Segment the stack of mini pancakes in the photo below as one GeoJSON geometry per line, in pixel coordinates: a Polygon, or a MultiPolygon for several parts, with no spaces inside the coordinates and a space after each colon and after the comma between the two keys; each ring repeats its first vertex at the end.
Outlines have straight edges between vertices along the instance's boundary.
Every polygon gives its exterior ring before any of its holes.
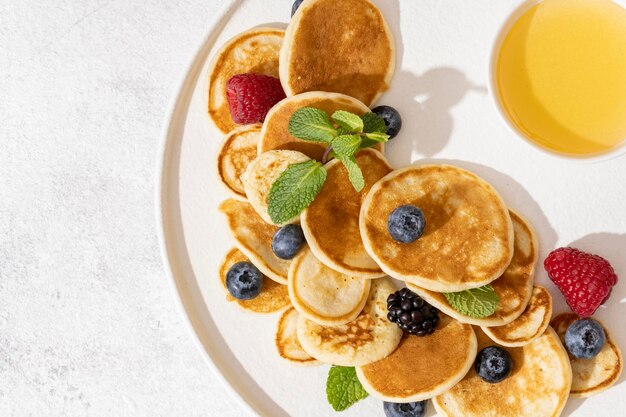
{"type": "MultiPolygon", "coordinates": [[[[217,53],[209,69],[209,115],[226,135],[217,156],[217,175],[231,197],[219,205],[236,246],[227,253],[218,274],[223,284],[230,266],[240,261],[250,261],[266,276],[260,296],[250,301],[233,300],[246,310],[258,313],[282,312],[275,337],[279,356],[297,365],[329,364],[356,367],[361,384],[373,396],[390,402],[411,402],[432,398],[439,414],[446,416],[559,416],[570,394],[589,395],[607,388],[619,378],[619,372],[601,372],[607,365],[621,372],[622,360],[615,343],[609,343],[598,359],[572,365],[557,333],[549,326],[553,303],[547,289],[533,284],[538,251],[534,230],[522,216],[508,209],[494,188],[475,174],[450,165],[421,165],[394,171],[385,159],[382,147],[360,151],[356,157],[367,183],[361,193],[355,191],[342,164],[332,161],[326,163],[327,181],[315,200],[302,214],[285,223],[300,223],[307,243],[293,260],[281,260],[272,251],[271,240],[282,224],[274,224],[268,214],[269,187],[290,164],[322,158],[324,146],[298,140],[288,132],[289,117],[301,107],[315,107],[330,114],[339,109],[363,115],[387,87],[393,73],[395,59],[393,38],[380,11],[368,0],[304,0],[285,32],[274,28],[255,28],[232,39],[217,53]],[[269,111],[262,125],[235,126],[230,116],[225,93],[225,83],[233,75],[252,72],[279,77],[288,97],[269,111]],[[407,336],[387,318],[386,299],[402,283],[441,311],[438,329],[428,337],[407,336]],[[499,296],[497,311],[487,318],[471,318],[450,307],[443,293],[462,291],[490,284],[499,296]],[[397,243],[387,231],[387,217],[397,207],[406,203],[422,208],[427,223],[423,237],[411,244],[397,243]],[[515,365],[510,377],[496,385],[481,380],[472,368],[477,352],[490,344],[507,348],[515,365]]],[[[554,327],[563,335],[563,320],[554,327]]]]}

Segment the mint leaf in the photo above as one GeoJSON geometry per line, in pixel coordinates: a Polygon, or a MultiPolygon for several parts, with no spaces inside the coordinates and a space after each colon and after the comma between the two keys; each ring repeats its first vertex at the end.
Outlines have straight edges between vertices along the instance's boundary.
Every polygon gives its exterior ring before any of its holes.
{"type": "Polygon", "coordinates": [[[326,386],[326,393],[328,401],[335,411],[343,411],[362,399],[366,398],[368,394],[364,389],[358,379],[354,367],[348,367],[332,366],[329,371],[326,386]]]}
{"type": "Polygon", "coordinates": [[[363,115],[362,119],[363,119],[364,126],[363,131],[367,133],[387,133],[387,127],[383,118],[374,113],[370,112],[363,115]]]}
{"type": "Polygon", "coordinates": [[[346,168],[348,172],[349,178],[353,186],[357,192],[361,192],[365,186],[365,182],[362,171],[357,163],[354,155],[347,157],[343,157],[337,154],[337,157],[343,164],[346,168]]]}
{"type": "Polygon", "coordinates": [[[363,120],[357,115],[343,110],[340,110],[333,113],[331,117],[341,128],[347,131],[357,133],[363,132],[364,124],[363,120]]]}
{"type": "Polygon", "coordinates": [[[494,314],[497,308],[499,301],[499,297],[491,285],[487,285],[482,287],[464,291],[451,293],[443,293],[451,307],[460,313],[467,316],[478,319],[488,317],[494,314]]]}
{"type": "Polygon", "coordinates": [[[269,196],[269,201],[268,212],[273,222],[277,224],[281,224],[290,220],[302,212],[315,198],[326,181],[327,173],[322,164],[314,160],[311,160],[290,165],[271,186],[269,196]]]}
{"type": "Polygon", "coordinates": [[[384,133],[375,132],[373,133],[366,133],[365,136],[369,139],[376,142],[380,143],[384,143],[387,142],[390,136],[384,133]]]}
{"type": "Polygon", "coordinates": [[[380,143],[385,143],[389,140],[389,135],[381,133],[365,133],[365,139],[362,140],[360,147],[362,149],[369,148],[377,145],[380,143]]]}
{"type": "Polygon", "coordinates": [[[291,116],[288,129],[290,134],[299,139],[314,142],[329,143],[337,136],[337,132],[327,114],[322,110],[306,107],[298,110],[291,116]]]}
{"type": "Polygon", "coordinates": [[[358,135],[342,135],[335,138],[332,142],[333,151],[337,157],[348,158],[353,155],[359,148],[361,144],[361,137],[358,135]]]}

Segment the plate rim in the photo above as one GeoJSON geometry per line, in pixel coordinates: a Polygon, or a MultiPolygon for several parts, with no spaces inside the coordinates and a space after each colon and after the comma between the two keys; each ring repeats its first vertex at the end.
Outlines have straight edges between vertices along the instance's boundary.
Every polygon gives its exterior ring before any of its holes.
{"type": "Polygon", "coordinates": [[[219,369],[214,359],[202,343],[192,321],[172,266],[171,258],[174,256],[169,247],[167,234],[165,226],[165,208],[168,196],[169,180],[166,176],[169,170],[169,150],[175,139],[174,126],[174,119],[187,95],[193,94],[194,83],[191,82],[193,78],[201,76],[202,68],[210,52],[213,48],[224,27],[245,0],[227,0],[218,10],[215,16],[208,25],[207,33],[194,49],[178,80],[175,84],[161,124],[160,137],[157,151],[155,177],[155,212],[159,250],[164,271],[180,317],[196,348],[200,353],[205,363],[228,393],[234,398],[249,415],[257,417],[262,417],[260,413],[246,400],[241,395],[219,369]]]}

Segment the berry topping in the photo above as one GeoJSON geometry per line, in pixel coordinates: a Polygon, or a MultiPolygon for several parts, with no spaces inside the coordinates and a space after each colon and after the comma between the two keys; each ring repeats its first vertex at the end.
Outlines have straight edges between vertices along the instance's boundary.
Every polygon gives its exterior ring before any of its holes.
{"type": "Polygon", "coordinates": [[[475,364],[475,370],[480,378],[489,383],[497,383],[507,378],[512,369],[512,359],[509,353],[503,348],[496,346],[491,346],[485,348],[478,353],[475,364]]]}
{"type": "Polygon", "coordinates": [[[233,265],[227,273],[226,280],[226,286],[231,296],[240,300],[248,300],[253,299],[259,295],[263,285],[263,275],[251,262],[240,262],[233,265]]]}
{"type": "Polygon", "coordinates": [[[588,317],[594,314],[598,307],[608,299],[612,288],[617,283],[618,279],[610,263],[602,257],[583,252],[573,248],[561,248],[551,252],[544,262],[544,266],[550,278],[558,287],[565,297],[567,303],[573,311],[582,317],[588,317]]]}
{"type": "Polygon", "coordinates": [[[606,341],[606,337],[602,325],[595,320],[587,318],[576,321],[570,325],[565,334],[565,345],[570,354],[576,358],[580,358],[589,359],[595,357],[602,349],[606,341]]]}
{"type": "Polygon", "coordinates": [[[292,18],[293,16],[296,12],[300,6],[303,1],[304,0],[295,0],[293,3],[291,13],[292,18]]]}
{"type": "Polygon", "coordinates": [[[384,402],[384,411],[386,417],[424,417],[426,410],[426,401],[419,401],[421,402],[402,403],[398,403],[384,402]]]}
{"type": "Polygon", "coordinates": [[[400,115],[397,110],[392,107],[383,105],[372,109],[372,112],[378,115],[383,118],[387,127],[387,133],[390,137],[391,140],[398,135],[402,127],[402,120],[400,115]]]}
{"type": "Polygon", "coordinates": [[[226,85],[226,92],[232,118],[235,123],[240,124],[251,124],[264,121],[266,115],[271,108],[277,103],[286,97],[279,79],[269,76],[258,74],[251,73],[236,75],[229,79],[226,85]]]}
{"type": "Polygon", "coordinates": [[[412,205],[404,205],[395,209],[388,218],[387,225],[388,230],[393,239],[402,243],[412,243],[421,237],[425,228],[425,219],[422,210],[412,205]]]}
{"type": "Polygon", "coordinates": [[[277,257],[287,260],[292,259],[298,252],[306,240],[302,229],[299,225],[289,224],[279,229],[274,235],[272,241],[272,250],[277,257]]]}
{"type": "Polygon", "coordinates": [[[394,293],[389,295],[387,300],[388,320],[397,324],[403,330],[410,334],[422,337],[433,333],[439,323],[438,310],[424,301],[421,297],[411,291],[407,287],[394,293]]]}

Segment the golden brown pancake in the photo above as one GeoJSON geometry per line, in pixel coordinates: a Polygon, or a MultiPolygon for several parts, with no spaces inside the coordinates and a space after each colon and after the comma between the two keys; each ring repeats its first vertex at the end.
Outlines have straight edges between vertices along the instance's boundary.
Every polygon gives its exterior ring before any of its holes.
{"type": "MultiPolygon", "coordinates": [[[[619,346],[617,345],[606,327],[602,323],[606,337],[606,342],[603,348],[598,355],[590,359],[578,359],[569,354],[573,375],[573,380],[571,390],[572,397],[589,397],[606,390],[615,384],[618,380],[623,369],[623,359],[619,346]]],[[[571,313],[564,313],[557,316],[553,319],[551,323],[563,342],[568,327],[575,321],[579,319],[578,315],[571,313]]]]}
{"type": "Polygon", "coordinates": [[[343,93],[357,98],[367,105],[373,104],[383,91],[387,90],[395,69],[395,49],[393,37],[380,11],[369,0],[305,0],[291,20],[285,35],[285,41],[280,53],[280,76],[283,88],[288,96],[310,91],[326,91],[343,93]]]}
{"type": "Polygon", "coordinates": [[[393,170],[385,159],[378,151],[367,149],[358,153],[356,158],[365,178],[365,187],[359,194],[354,188],[349,179],[347,170],[340,161],[334,160],[325,165],[328,175],[324,186],[311,205],[302,213],[301,222],[304,233],[312,251],[321,262],[334,269],[343,273],[366,279],[379,278],[385,275],[378,265],[369,255],[365,249],[359,230],[359,217],[362,201],[373,184],[393,170]]]}
{"type": "Polygon", "coordinates": [[[237,300],[229,294],[226,285],[226,276],[231,266],[239,262],[251,262],[241,251],[236,248],[232,248],[226,255],[219,269],[219,273],[220,281],[226,293],[226,299],[230,302],[236,301],[239,306],[246,310],[257,313],[273,313],[281,310],[290,305],[290,301],[286,285],[279,284],[272,280],[264,276],[262,289],[260,293],[256,298],[249,300],[237,300]]]}
{"type": "Polygon", "coordinates": [[[502,276],[490,284],[499,297],[497,309],[492,316],[480,319],[465,316],[451,307],[442,293],[430,291],[411,284],[407,286],[438,309],[462,322],[483,326],[501,326],[511,322],[519,317],[525,310],[531,297],[533,286],[534,271],[538,256],[538,245],[535,232],[529,224],[515,212],[509,211],[514,227],[514,257],[502,276]]]}
{"type": "Polygon", "coordinates": [[[288,272],[291,261],[280,259],[273,253],[271,245],[273,236],[279,228],[266,223],[256,212],[252,206],[248,203],[232,199],[227,199],[220,204],[219,209],[226,217],[229,232],[234,239],[236,245],[264,275],[280,284],[286,285],[288,272]]]}
{"type": "MultiPolygon", "coordinates": [[[[506,348],[513,360],[513,368],[508,378],[494,384],[483,381],[472,367],[463,380],[447,392],[434,398],[433,402],[439,416],[446,417],[518,417],[522,416],[543,417],[559,417],[568,399],[572,378],[571,368],[564,348],[554,330],[549,327],[544,334],[523,347],[513,348],[506,348]]],[[[474,327],[478,340],[478,351],[496,344],[484,334],[480,328],[474,327]]]]}
{"type": "Polygon", "coordinates": [[[370,281],[347,275],[329,268],[318,260],[308,247],[303,247],[298,254],[292,261],[288,275],[288,285],[289,295],[296,310],[308,319],[320,325],[333,326],[344,324],[354,320],[361,312],[368,298],[370,290],[370,281]]]}
{"type": "MultiPolygon", "coordinates": [[[[305,107],[312,107],[325,111],[330,117],[335,111],[344,110],[361,116],[370,111],[366,105],[354,98],[342,94],[323,92],[307,92],[283,100],[274,106],[267,114],[261,132],[261,138],[258,145],[258,154],[277,149],[285,149],[299,151],[314,159],[321,161],[326,147],[325,144],[303,141],[296,138],[290,134],[288,129],[291,116],[298,110],[305,107]]],[[[376,148],[382,151],[382,144],[376,148]]]]}
{"type": "Polygon", "coordinates": [[[233,122],[226,96],[226,82],[235,75],[246,73],[258,73],[279,78],[279,52],[285,34],[283,30],[272,28],[255,28],[237,35],[226,43],[215,55],[209,67],[208,90],[208,112],[217,127],[225,134],[234,129],[237,125],[233,122]]]}
{"type": "Polygon", "coordinates": [[[360,231],[366,250],[388,275],[432,291],[443,292],[455,292],[483,286],[490,283],[502,275],[510,263],[513,255],[514,241],[513,227],[508,210],[498,193],[486,182],[474,174],[457,167],[446,165],[426,165],[410,167],[392,172],[373,186],[362,204],[360,219],[360,231]],[[408,244],[398,242],[392,238],[387,228],[388,217],[397,207],[409,204],[421,208],[426,220],[424,234],[415,242],[408,244]]]}
{"type": "Polygon", "coordinates": [[[492,327],[482,327],[482,329],[492,340],[501,345],[509,347],[519,347],[527,344],[544,333],[550,322],[552,315],[552,298],[549,292],[543,287],[539,286],[535,286],[529,303],[523,314],[512,322],[504,326],[492,327]]]}
{"type": "Polygon", "coordinates": [[[314,366],[322,364],[306,353],[303,349],[297,337],[297,330],[298,312],[292,307],[283,312],[278,323],[275,342],[278,353],[280,357],[296,365],[303,366],[314,366]]]}
{"type": "Polygon", "coordinates": [[[477,352],[477,340],[471,325],[461,323],[445,315],[441,315],[441,320],[436,331],[431,335],[424,337],[406,335],[393,353],[384,359],[356,369],[358,377],[365,390],[373,396],[384,401],[402,403],[426,400],[447,391],[459,382],[467,373],[474,362],[477,352]]]}
{"type": "Polygon", "coordinates": [[[303,348],[308,354],[322,362],[342,366],[362,366],[383,359],[394,351],[400,342],[403,333],[398,326],[387,319],[386,301],[389,294],[393,293],[396,289],[392,281],[388,278],[372,280],[370,293],[367,303],[357,318],[351,322],[338,326],[322,326],[308,320],[301,314],[298,320],[298,338],[303,348]]]}
{"type": "Polygon", "coordinates": [[[217,171],[219,180],[225,187],[232,197],[242,201],[247,200],[243,183],[240,178],[246,168],[257,156],[257,150],[260,134],[260,125],[256,124],[239,127],[233,130],[225,137],[217,154],[217,171]]]}

